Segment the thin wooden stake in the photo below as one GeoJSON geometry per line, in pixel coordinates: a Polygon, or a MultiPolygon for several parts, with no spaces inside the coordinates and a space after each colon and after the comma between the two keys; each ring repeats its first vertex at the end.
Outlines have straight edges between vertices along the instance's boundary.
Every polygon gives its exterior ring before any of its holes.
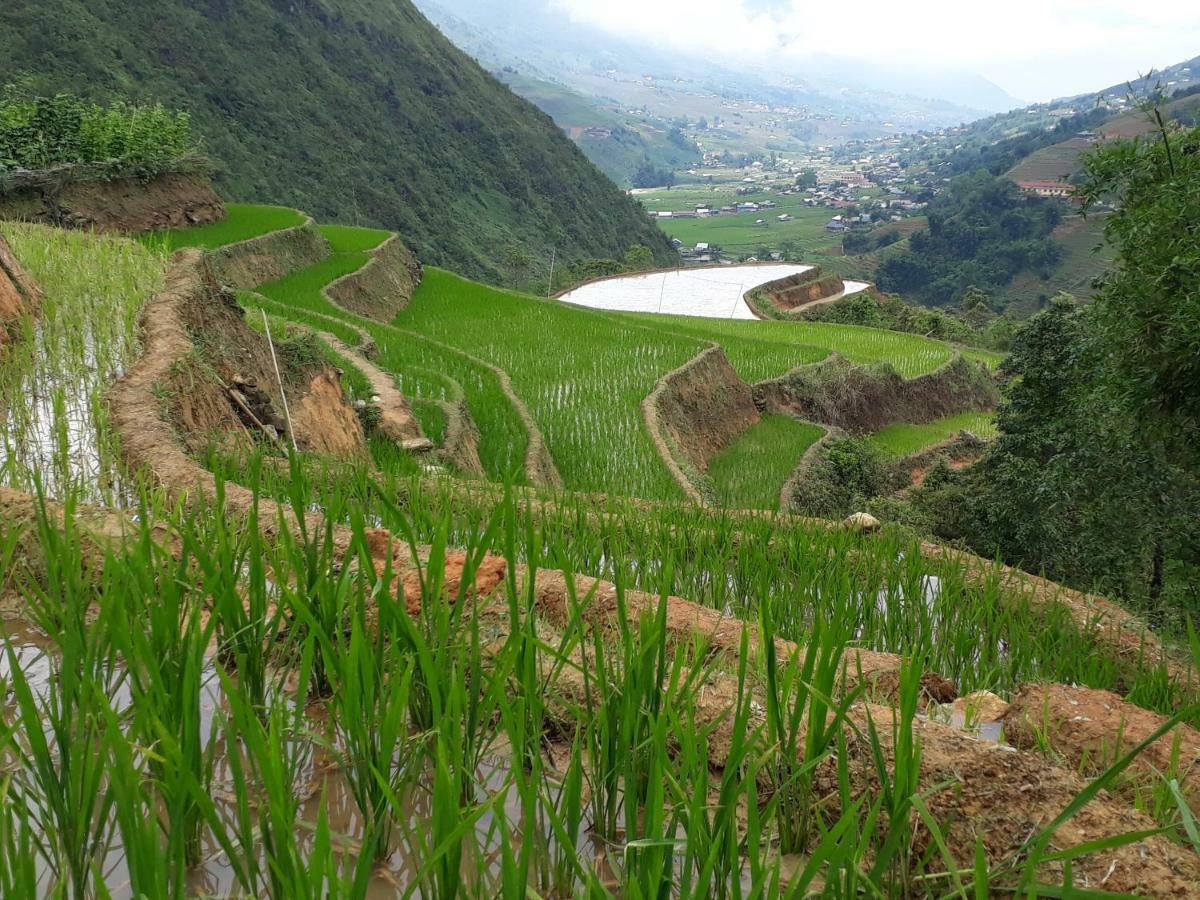
{"type": "Polygon", "coordinates": [[[266,336],[280,392],[288,430],[288,434],[293,451],[298,453],[298,448],[295,437],[283,383],[270,331],[269,322],[265,310],[260,310],[262,314],[266,336]]]}

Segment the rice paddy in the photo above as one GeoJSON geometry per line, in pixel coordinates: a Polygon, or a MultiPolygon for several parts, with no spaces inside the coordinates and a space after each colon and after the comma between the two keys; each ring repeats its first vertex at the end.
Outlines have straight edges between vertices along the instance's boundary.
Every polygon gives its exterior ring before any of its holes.
{"type": "Polygon", "coordinates": [[[807,449],[825,433],[820,426],[800,422],[784,415],[764,415],[759,421],[738,437],[711,461],[707,473],[719,505],[734,508],[778,510],[780,504],[780,491],[807,449]]]}
{"type": "Polygon", "coordinates": [[[964,430],[984,439],[995,437],[997,433],[993,413],[967,412],[946,417],[927,423],[900,423],[889,426],[871,435],[867,440],[887,456],[897,458],[904,457],[950,438],[964,430]]]}
{"type": "Polygon", "coordinates": [[[250,204],[228,203],[226,207],[228,216],[220,221],[202,226],[154,232],[143,237],[144,241],[169,251],[189,247],[212,249],[284,229],[302,225],[306,217],[291,208],[250,204]]]}
{"type": "MultiPolygon", "coordinates": [[[[801,519],[741,513],[740,508],[776,509],[780,488],[821,428],[768,414],[712,461],[705,476],[725,510],[686,505],[646,437],[637,407],[660,377],[718,340],[746,381],[772,377],[836,351],[861,364],[888,363],[910,378],[948,362],[954,348],[908,335],[806,323],[740,322],[599,312],[489,288],[431,268],[409,307],[388,325],[348,314],[322,296],[329,280],[360,267],[385,233],[325,227],[333,257],[241,297],[245,304],[358,344],[364,331],[435,440],[447,426],[439,400],[464,400],[478,426],[489,484],[423,475],[393,447],[373,447],[376,465],[241,450],[204,459],[216,474],[293,513],[277,522],[265,509],[235,513],[202,492],[180,507],[132,482],[116,491],[114,441],[98,398],[136,352],[136,311],[161,280],[163,257],[134,241],[5,225],[17,254],[48,292],[44,318],[0,364],[0,402],[57,392],[37,427],[28,409],[12,412],[0,481],[27,489],[49,484],[65,511],[11,506],[0,520],[0,592],[22,616],[5,621],[0,675],[9,695],[0,736],[0,897],[729,897],[1073,895],[1077,883],[1142,891],[1167,857],[1189,872],[1193,815],[1169,772],[1139,784],[1139,810],[1124,801],[1131,756],[1085,784],[1050,758],[995,748],[933,723],[923,693],[932,672],[952,680],[959,697],[980,688],[1006,695],[1028,681],[1063,681],[1118,691],[1144,707],[1199,725],[1200,712],[1163,659],[1113,651],[1067,608],[926,556],[917,538],[897,528],[866,536],[801,519]],[[492,365],[506,372],[544,434],[569,490],[550,494],[514,486],[530,438],[492,365]],[[119,527],[100,528],[101,510],[75,510],[81,500],[137,508],[119,527]],[[859,650],[893,654],[879,680],[865,679],[859,650]],[[41,456],[11,434],[53,432],[57,450],[41,456]],[[378,557],[376,527],[393,536],[397,557],[378,557]],[[998,758],[1017,773],[1011,783],[982,770],[998,758]],[[1098,828],[1097,808],[1112,814],[1117,826],[1098,828]],[[693,631],[711,613],[722,629],[693,631]],[[80,466],[95,445],[102,465],[80,466]]],[[[986,430],[980,415],[883,431],[873,438],[894,453],[948,429],[986,430]]],[[[345,364],[350,395],[365,396],[370,383],[345,364]]]]}
{"type": "Polygon", "coordinates": [[[108,425],[103,393],[139,352],[137,324],[140,307],[160,286],[165,261],[142,245],[127,238],[64,231],[36,225],[5,223],[4,232],[17,256],[47,294],[38,319],[25,325],[26,332],[0,359],[0,484],[31,491],[39,484],[51,497],[77,492],[85,500],[113,505],[124,504],[124,492],[108,425]]]}

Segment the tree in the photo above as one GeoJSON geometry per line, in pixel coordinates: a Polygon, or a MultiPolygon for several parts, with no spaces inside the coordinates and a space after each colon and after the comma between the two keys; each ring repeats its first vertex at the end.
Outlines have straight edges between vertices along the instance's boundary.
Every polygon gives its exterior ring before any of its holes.
{"type": "Polygon", "coordinates": [[[625,264],[628,269],[632,271],[641,271],[652,268],[654,265],[653,255],[649,249],[643,245],[635,244],[628,249],[625,254],[625,264]]]}
{"type": "MultiPolygon", "coordinates": [[[[1012,351],[1001,369],[1010,378],[998,417],[1000,437],[977,467],[913,491],[913,501],[942,536],[963,538],[977,549],[1086,589],[1096,588],[1142,605],[1153,622],[1177,624],[1200,606],[1200,276],[1200,129],[1184,130],[1149,108],[1156,130],[1149,138],[1108,144],[1085,157],[1081,192],[1089,209],[1101,201],[1114,201],[1117,210],[1106,221],[1106,237],[1118,256],[1090,307],[1081,308],[1064,296],[1057,297],[1012,338],[1012,351]]],[[[1018,241],[1025,240],[1022,223],[1000,219],[1001,229],[1018,241]]],[[[953,230],[952,222],[931,217],[931,232],[953,230]]],[[[963,307],[980,299],[969,290],[963,307]]]]}
{"type": "Polygon", "coordinates": [[[1118,142],[1086,156],[1084,166],[1086,182],[1082,192],[1087,205],[1113,199],[1118,209],[1106,219],[1105,236],[1118,251],[1117,266],[1105,280],[1096,297],[1097,356],[1105,360],[1113,396],[1144,426],[1169,443],[1171,455],[1188,457],[1194,466],[1200,458],[1200,255],[1200,128],[1186,130],[1165,121],[1156,107],[1150,111],[1158,129],[1150,139],[1118,142]]]}

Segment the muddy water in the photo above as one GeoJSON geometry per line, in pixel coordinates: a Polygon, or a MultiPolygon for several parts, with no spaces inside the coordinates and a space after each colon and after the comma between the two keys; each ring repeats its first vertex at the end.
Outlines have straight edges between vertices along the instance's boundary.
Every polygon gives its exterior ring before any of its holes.
{"type": "MultiPolygon", "coordinates": [[[[348,785],[332,753],[311,741],[303,749],[309,752],[293,789],[302,802],[297,835],[302,848],[309,847],[323,806],[335,849],[340,852],[347,870],[355,864],[364,834],[364,823],[348,785]]],[[[7,689],[11,674],[9,647],[36,696],[47,697],[56,669],[51,642],[22,620],[5,619],[0,624],[5,637],[0,640],[0,682],[7,694],[0,702],[0,711],[10,723],[17,715],[13,694],[7,689]]],[[[513,832],[511,823],[521,823],[523,811],[510,791],[500,805],[505,819],[496,823],[496,812],[482,816],[475,826],[477,841],[466,843],[463,865],[464,879],[476,879],[477,866],[471,846],[483,848],[491,872],[498,872],[498,828],[506,828],[516,851],[522,835],[513,832]]],[[[203,837],[204,862],[189,876],[189,893],[194,896],[239,896],[234,871],[211,832],[203,837]]],[[[413,859],[401,845],[387,859],[377,865],[366,894],[367,898],[393,898],[403,893],[414,881],[423,860],[413,859]]],[[[201,697],[202,745],[206,745],[223,721],[227,707],[215,666],[206,668],[201,697]]],[[[219,813],[231,824],[235,816],[235,785],[222,741],[218,740],[211,792],[219,813]]],[[[406,797],[408,828],[423,829],[438,803],[458,801],[435,796],[430,774],[406,797]]],[[[115,900],[132,899],[119,834],[100,864],[106,886],[115,900]]],[[[477,774],[477,782],[487,794],[503,791],[509,778],[509,761],[497,746],[497,753],[486,759],[477,774]]],[[[582,834],[579,846],[602,875],[608,870],[604,843],[582,834]]],[[[306,710],[314,735],[327,734],[324,708],[313,705],[306,710]]],[[[120,684],[109,699],[118,712],[130,706],[130,692],[120,684]]],[[[40,857],[36,862],[44,894],[48,897],[52,873],[40,857]]],[[[554,847],[555,842],[547,837],[538,839],[554,847]]]]}
{"type": "Polygon", "coordinates": [[[138,350],[136,341],[127,336],[114,341],[106,331],[103,338],[88,322],[80,322],[78,331],[63,336],[51,323],[40,324],[34,331],[31,343],[5,360],[0,382],[0,481],[18,489],[31,490],[37,479],[48,496],[64,498],[74,489],[83,501],[121,506],[127,505],[131,497],[117,465],[105,418],[103,395],[108,386],[121,375],[138,350]]]}

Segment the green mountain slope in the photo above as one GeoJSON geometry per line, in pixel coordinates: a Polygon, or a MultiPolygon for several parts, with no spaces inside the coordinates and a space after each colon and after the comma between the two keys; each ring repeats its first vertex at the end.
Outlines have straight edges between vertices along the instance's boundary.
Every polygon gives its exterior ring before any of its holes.
{"type": "Polygon", "coordinates": [[[119,95],[156,100],[190,111],[210,153],[224,165],[218,185],[233,198],[292,204],[325,218],[390,227],[400,231],[424,260],[484,279],[501,280],[508,256],[519,249],[541,263],[557,248],[559,259],[618,256],[634,243],[647,244],[661,261],[671,261],[670,247],[637,206],[596,170],[547,116],[503,86],[447,40],[405,0],[8,0],[0,6],[0,83],[19,81],[38,91],[70,90],[99,99],[119,95]]]}

